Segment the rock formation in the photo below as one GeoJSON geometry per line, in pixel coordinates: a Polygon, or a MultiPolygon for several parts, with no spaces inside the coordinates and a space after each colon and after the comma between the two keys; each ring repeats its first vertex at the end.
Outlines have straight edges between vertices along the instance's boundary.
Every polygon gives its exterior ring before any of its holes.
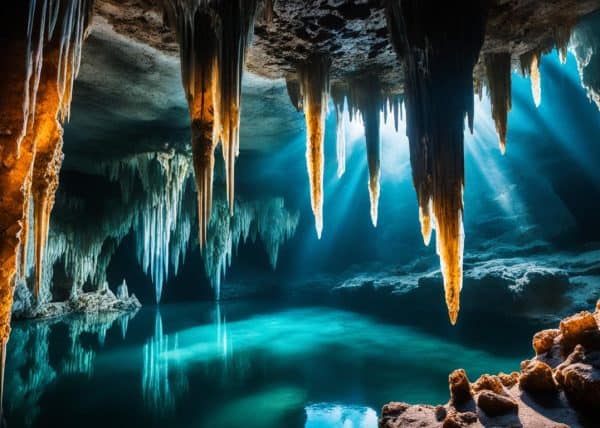
{"type": "Polygon", "coordinates": [[[18,257],[26,258],[26,239],[22,239],[31,221],[35,221],[35,236],[36,278],[33,295],[37,296],[40,288],[43,256],[48,230],[49,215],[52,209],[62,157],[62,122],[68,120],[73,82],[78,72],[82,43],[93,12],[91,0],[64,0],[62,1],[18,2],[2,15],[3,45],[7,46],[6,56],[0,69],[3,77],[0,87],[0,181],[2,214],[0,218],[0,359],[2,363],[1,376],[9,332],[12,294],[19,264],[18,257]],[[33,200],[33,219],[29,218],[29,200],[33,200]]]}
{"type": "MultiPolygon", "coordinates": [[[[402,0],[351,2],[285,1],[155,0],[46,0],[12,3],[1,19],[4,60],[0,68],[3,78],[0,87],[0,254],[0,354],[8,337],[13,290],[16,280],[25,276],[29,260],[27,246],[34,246],[34,298],[43,301],[44,259],[62,156],[62,124],[69,118],[74,79],[78,73],[82,44],[93,13],[103,16],[119,33],[173,54],[179,49],[183,85],[191,118],[193,163],[198,193],[199,243],[204,246],[212,205],[214,153],[220,142],[224,159],[228,206],[233,211],[235,159],[238,154],[243,65],[266,78],[285,77],[294,106],[304,109],[307,122],[307,160],[312,205],[318,236],[322,230],[324,117],[331,87],[350,85],[356,90],[332,94],[342,129],[345,101],[350,113],[360,111],[365,124],[372,222],[376,224],[379,192],[379,169],[378,112],[388,113],[385,105],[392,101],[395,119],[403,101],[406,109],[411,160],[424,242],[428,244],[432,229],[436,229],[436,245],[444,278],[445,296],[451,322],[456,323],[462,279],[463,215],[463,123],[466,116],[473,123],[473,94],[488,86],[501,147],[506,143],[508,111],[510,107],[510,71],[517,68],[531,79],[535,104],[540,104],[540,56],[556,47],[564,61],[571,32],[580,18],[600,8],[596,0],[561,0],[548,5],[530,1],[500,2],[467,1],[456,4],[402,0]],[[161,19],[163,10],[170,29],[165,28],[161,19]]],[[[597,32],[592,24],[578,29],[572,45],[589,98],[597,101],[597,32]]],[[[165,256],[159,265],[157,259],[143,261],[158,284],[166,274],[165,256]]],[[[155,227],[174,218],[170,207],[155,210],[155,227]]],[[[339,174],[343,173],[344,145],[340,136],[338,148],[339,174]]],[[[144,240],[159,245],[150,238],[167,232],[157,229],[144,240]]]]}
{"type": "Polygon", "coordinates": [[[536,356],[521,363],[521,371],[509,374],[483,375],[474,383],[470,383],[463,369],[456,370],[449,375],[450,401],[443,406],[411,405],[404,403],[389,403],[384,406],[379,423],[379,428],[412,427],[471,427],[490,426],[501,427],[518,426],[535,427],[592,426],[599,416],[600,405],[600,302],[599,300],[594,313],[584,311],[563,319],[558,329],[544,330],[535,334],[532,343],[536,356]]]}

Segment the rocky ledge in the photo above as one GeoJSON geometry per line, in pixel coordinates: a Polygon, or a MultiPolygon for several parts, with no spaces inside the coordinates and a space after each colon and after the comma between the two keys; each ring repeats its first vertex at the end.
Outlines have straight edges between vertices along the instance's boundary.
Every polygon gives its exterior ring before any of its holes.
{"type": "Polygon", "coordinates": [[[449,375],[450,401],[444,405],[412,405],[400,402],[391,402],[383,407],[379,424],[379,428],[420,427],[525,427],[529,428],[566,427],[597,427],[600,419],[600,299],[594,313],[584,311],[563,319],[558,328],[540,331],[534,335],[532,343],[536,356],[521,363],[521,371],[509,374],[483,375],[474,382],[470,382],[464,370],[458,369],[449,375]]]}
{"type": "Polygon", "coordinates": [[[13,319],[47,319],[61,317],[72,314],[85,314],[119,312],[123,313],[136,311],[142,306],[134,294],[129,295],[127,285],[125,281],[118,286],[116,294],[111,291],[106,282],[100,285],[96,291],[75,293],[66,301],[44,303],[39,305],[33,304],[33,298],[25,282],[21,281],[15,289],[12,313],[13,319]]]}

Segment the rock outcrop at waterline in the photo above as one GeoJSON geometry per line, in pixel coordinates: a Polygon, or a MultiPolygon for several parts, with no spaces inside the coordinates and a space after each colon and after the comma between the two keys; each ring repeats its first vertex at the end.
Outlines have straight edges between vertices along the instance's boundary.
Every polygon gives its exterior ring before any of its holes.
{"type": "Polygon", "coordinates": [[[561,320],[559,328],[540,331],[533,336],[532,345],[536,355],[530,360],[521,362],[521,370],[510,374],[484,375],[474,382],[470,382],[464,370],[458,369],[449,375],[450,400],[447,404],[438,406],[422,405],[410,405],[406,403],[394,402],[384,405],[379,423],[379,428],[420,427],[441,427],[445,428],[490,426],[499,427],[511,427],[522,426],[530,428],[563,427],[595,427],[600,415],[600,299],[594,312],[583,311],[561,320]]]}

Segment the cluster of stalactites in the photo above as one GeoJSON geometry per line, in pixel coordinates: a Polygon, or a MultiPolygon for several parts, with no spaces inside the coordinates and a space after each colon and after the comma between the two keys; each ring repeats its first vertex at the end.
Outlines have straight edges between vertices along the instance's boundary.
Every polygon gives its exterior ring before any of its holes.
{"type": "Polygon", "coordinates": [[[217,301],[220,297],[221,281],[232,261],[233,255],[238,249],[240,243],[245,242],[249,239],[253,242],[259,240],[263,243],[272,269],[276,268],[280,246],[294,235],[299,221],[299,213],[292,213],[285,207],[283,198],[277,198],[248,202],[236,200],[236,207],[234,216],[230,216],[224,199],[215,198],[215,208],[212,213],[210,221],[210,231],[203,257],[206,273],[215,292],[217,301]]]}
{"type": "Polygon", "coordinates": [[[17,150],[28,129],[33,125],[36,108],[38,91],[44,59],[44,50],[53,45],[58,47],[57,81],[59,101],[58,115],[62,122],[69,120],[73,83],[79,71],[83,41],[93,13],[93,0],[29,0],[29,11],[27,19],[26,70],[23,109],[23,128],[20,136],[17,140],[17,150]]]}
{"type": "MultiPolygon", "coordinates": [[[[239,136],[241,97],[241,84],[245,58],[252,34],[259,0],[163,0],[164,11],[169,24],[176,30],[180,47],[182,81],[188,101],[192,124],[192,146],[198,193],[199,225],[199,241],[202,250],[207,237],[206,232],[212,206],[212,191],[215,147],[221,142],[226,174],[227,194],[231,216],[234,208],[234,190],[235,160],[239,153],[239,136]]],[[[266,19],[272,18],[272,5],[266,4],[263,10],[266,19]]]]}
{"type": "Polygon", "coordinates": [[[62,159],[62,128],[57,120],[64,122],[69,119],[73,83],[79,71],[83,41],[92,16],[93,0],[30,0],[27,20],[25,92],[23,105],[24,125],[21,136],[17,140],[17,154],[19,155],[21,142],[26,133],[36,132],[31,137],[34,141],[34,157],[30,176],[26,182],[26,189],[21,249],[21,275],[26,276],[28,235],[32,220],[34,225],[35,266],[34,296],[39,300],[42,286],[44,251],[48,236],[49,221],[54,201],[62,159]],[[44,96],[39,100],[38,93],[40,83],[46,87],[44,96]],[[33,201],[33,215],[29,215],[29,203],[33,201]]]}
{"type": "Polygon", "coordinates": [[[462,261],[464,232],[462,227],[464,172],[463,124],[466,115],[471,129],[473,125],[473,68],[478,58],[483,41],[487,11],[484,3],[475,0],[449,4],[432,1],[400,0],[388,3],[387,14],[391,41],[405,70],[405,103],[410,154],[414,183],[417,194],[424,241],[428,243],[432,226],[436,228],[436,246],[439,257],[444,284],[446,302],[451,323],[456,323],[459,309],[459,295],[462,285],[462,261]],[[427,12],[435,7],[438,12],[433,15],[427,12]]]}
{"type": "Polygon", "coordinates": [[[568,47],[571,35],[572,30],[574,26],[574,22],[566,22],[554,28],[554,38],[555,46],[559,54],[560,63],[564,64],[566,63],[567,57],[568,47]]]}
{"type": "Polygon", "coordinates": [[[297,70],[300,84],[300,97],[305,117],[307,131],[306,158],[310,189],[311,205],[315,221],[315,226],[318,238],[320,239],[323,226],[323,190],[324,168],[324,146],[325,118],[329,96],[329,73],[330,61],[327,56],[316,55],[309,58],[306,63],[299,66],[297,70]]]}
{"type": "Polygon", "coordinates": [[[490,98],[492,113],[499,139],[499,148],[504,155],[506,149],[507,127],[508,113],[511,108],[511,54],[508,52],[492,53],[485,55],[484,60],[487,79],[487,86],[490,98]]]}
{"type": "Polygon", "coordinates": [[[336,137],[336,148],[338,168],[338,178],[345,172],[346,146],[345,134],[346,116],[351,121],[360,115],[364,126],[368,169],[369,173],[368,187],[370,199],[370,212],[373,225],[377,226],[378,205],[380,190],[380,162],[381,152],[380,129],[380,114],[384,113],[384,122],[388,120],[388,111],[392,111],[394,118],[394,124],[397,131],[402,99],[401,95],[385,95],[376,76],[353,79],[345,84],[339,84],[332,87],[331,94],[335,108],[337,124],[336,137]],[[345,114],[347,109],[349,115],[345,114]]]}

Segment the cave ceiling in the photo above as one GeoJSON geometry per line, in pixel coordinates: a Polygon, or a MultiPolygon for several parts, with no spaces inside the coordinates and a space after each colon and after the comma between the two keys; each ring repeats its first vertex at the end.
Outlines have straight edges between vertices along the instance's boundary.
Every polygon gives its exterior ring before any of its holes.
{"type": "MultiPolygon", "coordinates": [[[[73,107],[75,113],[66,129],[65,148],[68,153],[118,155],[158,150],[174,147],[184,149],[189,140],[189,115],[181,86],[177,39],[174,31],[164,24],[159,0],[96,0],[94,8],[94,20],[84,48],[80,75],[75,84],[73,107]]],[[[244,102],[241,119],[241,150],[266,150],[285,143],[304,129],[303,119],[288,101],[285,79],[297,80],[296,66],[305,62],[314,52],[325,53],[331,59],[330,78],[333,86],[361,76],[376,74],[384,91],[393,94],[404,93],[404,74],[389,40],[384,6],[381,1],[309,0],[274,0],[272,19],[268,22],[261,16],[256,20],[253,40],[249,50],[243,84],[244,102]]],[[[482,58],[489,53],[510,51],[514,69],[520,68],[519,57],[532,51],[545,52],[554,48],[559,32],[569,30],[578,19],[600,7],[599,0],[565,0],[550,2],[518,0],[500,1],[494,1],[489,10],[485,39],[474,72],[475,81],[485,81],[485,69],[482,58]]]]}

